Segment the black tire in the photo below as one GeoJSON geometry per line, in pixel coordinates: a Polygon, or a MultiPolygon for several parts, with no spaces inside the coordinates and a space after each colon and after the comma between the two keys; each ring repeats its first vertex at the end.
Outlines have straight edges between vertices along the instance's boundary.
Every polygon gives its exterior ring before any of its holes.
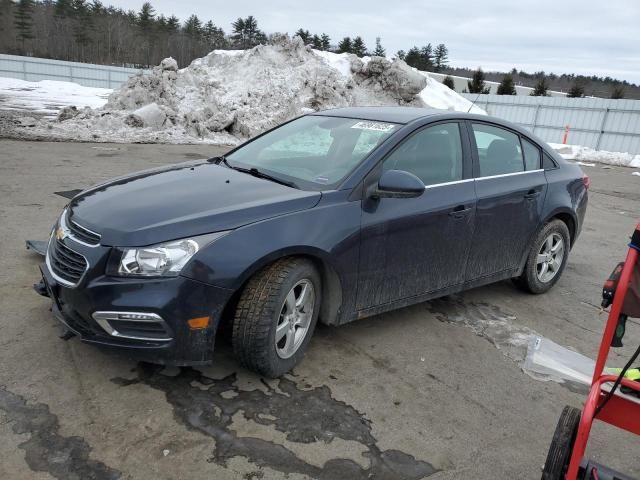
{"type": "Polygon", "coordinates": [[[543,470],[542,480],[564,480],[568,467],[580,420],[581,411],[573,407],[565,406],[562,412],[555,431],[548,453],[543,470]]]}
{"type": "Polygon", "coordinates": [[[234,355],[241,364],[265,377],[276,378],[288,372],[301,361],[315,329],[321,304],[321,280],[317,270],[311,262],[303,258],[291,257],[279,260],[255,274],[246,285],[240,297],[236,310],[233,324],[232,339],[234,355]],[[275,340],[276,328],[287,295],[296,284],[306,279],[312,283],[315,297],[311,319],[305,338],[291,358],[281,358],[277,353],[275,340]]]}
{"type": "Polygon", "coordinates": [[[552,288],[561,276],[568,260],[570,248],[570,235],[566,224],[562,220],[555,219],[544,225],[538,233],[531,246],[524,269],[520,277],[514,279],[515,285],[527,292],[535,294],[545,293],[552,288]],[[559,268],[553,277],[548,281],[544,282],[539,279],[537,270],[538,266],[536,261],[538,254],[547,238],[552,234],[556,234],[562,237],[564,244],[564,254],[559,268]]]}

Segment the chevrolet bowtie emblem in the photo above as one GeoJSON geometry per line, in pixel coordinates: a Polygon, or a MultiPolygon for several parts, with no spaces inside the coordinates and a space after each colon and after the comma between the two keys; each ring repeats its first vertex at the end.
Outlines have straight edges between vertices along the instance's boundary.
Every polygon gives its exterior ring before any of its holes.
{"type": "Polygon", "coordinates": [[[58,227],[55,232],[56,239],[61,241],[62,240],[67,236],[67,232],[63,229],[64,228],[58,227]]]}

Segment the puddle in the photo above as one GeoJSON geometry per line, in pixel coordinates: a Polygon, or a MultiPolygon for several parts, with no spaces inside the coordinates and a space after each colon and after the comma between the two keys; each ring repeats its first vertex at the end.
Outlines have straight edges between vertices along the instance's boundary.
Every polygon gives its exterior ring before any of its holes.
{"type": "Polygon", "coordinates": [[[463,325],[471,329],[474,333],[490,342],[508,358],[522,366],[527,353],[529,339],[537,334],[533,329],[516,324],[516,316],[502,311],[499,307],[486,303],[466,302],[459,296],[452,296],[431,301],[427,305],[427,309],[441,321],[450,323],[463,325]]]}
{"type": "MultiPolygon", "coordinates": [[[[398,450],[381,450],[371,432],[371,422],[362,414],[349,405],[333,398],[327,386],[300,389],[294,381],[288,378],[280,379],[275,387],[264,381],[265,389],[241,390],[235,373],[219,380],[210,378],[193,368],[181,368],[178,374],[166,375],[160,367],[140,363],[137,370],[138,378],[132,379],[114,378],[113,382],[124,387],[134,384],[143,384],[165,393],[167,401],[172,405],[176,419],[190,429],[198,431],[215,439],[215,448],[209,461],[224,467],[231,458],[241,456],[259,467],[267,467],[285,474],[298,473],[315,479],[338,480],[378,479],[391,480],[417,480],[435,473],[436,469],[430,464],[398,450]],[[270,427],[284,434],[287,441],[308,444],[318,443],[320,449],[335,438],[359,443],[363,446],[366,468],[349,458],[332,458],[320,466],[309,463],[281,444],[260,438],[240,436],[233,429],[233,416],[237,414],[243,415],[247,421],[270,427]]],[[[261,478],[253,473],[251,478],[261,478]]]]}
{"type": "Polygon", "coordinates": [[[25,399],[0,386],[0,411],[4,411],[8,420],[12,425],[13,432],[19,435],[24,434],[29,434],[30,438],[19,444],[19,448],[25,451],[25,461],[31,470],[39,472],[47,472],[53,477],[60,480],[79,479],[106,480],[116,480],[121,478],[121,473],[100,462],[89,458],[91,448],[84,438],[77,436],[66,437],[59,434],[60,425],[57,417],[51,413],[48,406],[42,403],[28,404],[25,399]]]}

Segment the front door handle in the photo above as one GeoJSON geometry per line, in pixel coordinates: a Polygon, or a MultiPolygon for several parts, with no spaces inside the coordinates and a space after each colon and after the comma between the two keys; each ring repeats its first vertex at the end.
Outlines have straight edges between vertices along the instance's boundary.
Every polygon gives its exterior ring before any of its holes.
{"type": "Polygon", "coordinates": [[[451,216],[455,218],[461,218],[465,216],[471,212],[473,208],[467,207],[464,205],[457,205],[449,214],[449,216],[451,216]]]}
{"type": "Polygon", "coordinates": [[[526,194],[525,193],[524,198],[530,200],[536,199],[536,198],[540,196],[541,192],[538,190],[531,190],[526,194]]]}

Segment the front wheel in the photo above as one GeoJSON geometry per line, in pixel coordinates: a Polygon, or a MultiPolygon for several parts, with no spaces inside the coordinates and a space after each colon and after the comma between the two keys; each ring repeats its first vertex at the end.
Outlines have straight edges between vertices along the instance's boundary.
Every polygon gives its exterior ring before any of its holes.
{"type": "Polygon", "coordinates": [[[522,275],[514,280],[515,284],[520,288],[531,293],[537,294],[546,292],[558,281],[565,267],[568,258],[570,246],[570,238],[569,231],[565,223],[556,219],[546,224],[539,232],[532,244],[522,275]]]}
{"type": "Polygon", "coordinates": [[[301,361],[316,326],[321,300],[321,283],[319,274],[311,262],[301,258],[288,258],[277,261],[256,274],[250,280],[242,293],[237,307],[233,327],[232,340],[235,357],[246,367],[264,376],[274,378],[280,376],[289,371],[301,361]]]}

